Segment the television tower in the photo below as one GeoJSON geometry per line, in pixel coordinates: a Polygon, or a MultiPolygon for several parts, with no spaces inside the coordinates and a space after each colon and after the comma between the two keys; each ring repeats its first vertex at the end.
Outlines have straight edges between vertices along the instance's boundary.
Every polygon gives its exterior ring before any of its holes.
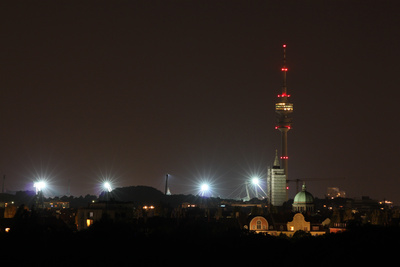
{"type": "Polygon", "coordinates": [[[288,69],[286,65],[286,43],[283,46],[283,65],[281,69],[283,76],[282,93],[278,95],[277,101],[275,105],[275,110],[277,117],[277,124],[274,129],[278,129],[281,133],[281,154],[280,158],[281,160],[281,164],[284,170],[286,177],[286,202],[288,199],[288,151],[287,136],[288,132],[291,128],[293,108],[293,104],[289,100],[290,95],[288,94],[287,89],[286,78],[288,69]]]}

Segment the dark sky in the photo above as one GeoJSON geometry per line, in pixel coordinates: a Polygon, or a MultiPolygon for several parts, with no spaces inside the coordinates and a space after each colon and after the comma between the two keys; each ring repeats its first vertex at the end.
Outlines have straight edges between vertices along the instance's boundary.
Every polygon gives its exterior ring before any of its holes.
{"type": "MultiPolygon", "coordinates": [[[[173,193],[197,193],[199,180],[210,180],[214,195],[236,198],[244,181],[255,173],[266,179],[266,168],[272,164],[276,148],[280,149],[280,135],[275,126],[274,104],[281,85],[282,44],[287,43],[288,89],[294,104],[293,129],[289,133],[290,179],[331,179],[326,181],[309,181],[306,188],[316,196],[323,197],[328,186],[338,186],[351,197],[367,195],[377,199],[387,198],[399,204],[400,171],[399,106],[400,17],[398,1],[194,1],[4,1],[0,2],[0,128],[0,173],[7,175],[6,190],[32,189],[32,182],[40,176],[46,177],[52,186],[50,194],[66,194],[69,180],[72,195],[99,194],[98,182],[107,178],[114,180],[114,186],[149,185],[162,190],[166,173],[171,173],[170,188],[173,193]]],[[[290,197],[295,195],[295,184],[291,183],[290,197]]]]}

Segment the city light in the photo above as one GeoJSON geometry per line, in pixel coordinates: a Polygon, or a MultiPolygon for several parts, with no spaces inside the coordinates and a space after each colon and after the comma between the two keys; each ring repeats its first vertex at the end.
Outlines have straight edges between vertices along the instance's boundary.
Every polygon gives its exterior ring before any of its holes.
{"type": "Polygon", "coordinates": [[[34,186],[36,190],[36,194],[37,194],[41,191],[46,188],[46,182],[42,180],[35,182],[33,186],[34,186]]]}
{"type": "Polygon", "coordinates": [[[199,192],[198,194],[203,197],[210,197],[212,194],[212,190],[210,184],[207,182],[202,182],[199,186],[199,192]]]}
{"type": "Polygon", "coordinates": [[[107,181],[103,183],[103,188],[109,192],[111,192],[112,191],[112,187],[110,183],[111,182],[107,182],[107,181]]]}
{"type": "MultiPolygon", "coordinates": [[[[247,184],[250,185],[250,184],[253,185],[253,188],[251,189],[253,192],[256,198],[262,197],[263,199],[267,195],[263,188],[263,180],[258,177],[260,176],[252,176],[254,177],[250,179],[247,184]],[[262,193],[260,197],[258,190],[260,190],[263,194],[262,193]]],[[[250,199],[250,196],[248,191],[247,194],[247,198],[250,199]]],[[[247,191],[249,190],[247,189],[246,189],[247,191]]]]}
{"type": "Polygon", "coordinates": [[[204,183],[200,186],[200,189],[203,194],[208,191],[210,190],[208,189],[210,189],[208,184],[204,183]]]}

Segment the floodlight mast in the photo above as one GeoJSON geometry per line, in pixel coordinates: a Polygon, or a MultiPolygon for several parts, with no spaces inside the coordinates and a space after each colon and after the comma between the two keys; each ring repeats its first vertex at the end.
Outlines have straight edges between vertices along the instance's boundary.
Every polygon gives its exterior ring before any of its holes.
{"type": "Polygon", "coordinates": [[[42,180],[35,182],[34,185],[36,193],[36,202],[37,208],[42,209],[44,208],[44,201],[43,190],[46,186],[46,183],[42,180]]]}
{"type": "Polygon", "coordinates": [[[36,193],[37,194],[43,190],[46,186],[46,183],[45,182],[41,180],[42,181],[35,182],[34,185],[36,193]]]}
{"type": "Polygon", "coordinates": [[[204,194],[207,193],[210,189],[209,185],[207,183],[203,183],[202,185],[201,183],[200,190],[200,195],[202,196],[206,195],[204,194]]]}
{"type": "Polygon", "coordinates": [[[257,199],[259,198],[258,193],[257,187],[259,186],[259,178],[257,177],[253,177],[251,181],[254,186],[255,194],[257,199]]]}
{"type": "Polygon", "coordinates": [[[102,184],[102,186],[104,190],[104,192],[105,200],[108,201],[110,200],[110,194],[112,190],[112,187],[110,182],[106,181],[102,184]]]}
{"type": "Polygon", "coordinates": [[[167,172],[166,176],[165,185],[165,195],[167,195],[168,191],[168,181],[169,175],[167,172]]]}
{"type": "Polygon", "coordinates": [[[109,182],[105,182],[103,183],[103,187],[107,192],[111,192],[112,190],[111,184],[109,182]]]}

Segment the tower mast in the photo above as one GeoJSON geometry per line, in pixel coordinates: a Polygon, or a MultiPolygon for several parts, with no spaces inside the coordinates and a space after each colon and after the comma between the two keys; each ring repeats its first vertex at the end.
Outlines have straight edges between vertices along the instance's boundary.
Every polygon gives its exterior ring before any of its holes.
{"type": "Polygon", "coordinates": [[[286,43],[283,46],[283,65],[281,69],[283,75],[282,94],[278,95],[277,101],[275,105],[275,110],[277,117],[277,124],[275,128],[281,132],[281,165],[285,172],[286,178],[286,202],[288,199],[288,152],[287,133],[291,128],[292,118],[291,114],[293,113],[293,104],[288,101],[290,96],[287,92],[287,87],[286,78],[288,69],[286,65],[286,43]]]}

